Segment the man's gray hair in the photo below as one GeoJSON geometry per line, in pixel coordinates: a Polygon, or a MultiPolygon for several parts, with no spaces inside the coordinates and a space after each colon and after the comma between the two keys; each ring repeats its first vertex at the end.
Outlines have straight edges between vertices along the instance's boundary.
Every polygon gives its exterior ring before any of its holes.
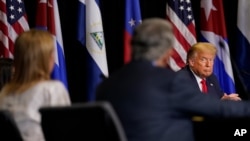
{"type": "Polygon", "coordinates": [[[164,19],[158,18],[148,18],[150,19],[145,19],[142,23],[135,28],[131,42],[132,52],[132,58],[135,60],[144,59],[152,61],[156,60],[164,54],[167,50],[172,48],[173,44],[173,34],[172,27],[170,23],[164,19]]]}

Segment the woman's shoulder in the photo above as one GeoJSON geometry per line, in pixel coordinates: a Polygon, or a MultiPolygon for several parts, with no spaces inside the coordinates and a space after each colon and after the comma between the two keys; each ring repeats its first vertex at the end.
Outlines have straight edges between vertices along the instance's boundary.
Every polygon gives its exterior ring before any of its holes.
{"type": "Polygon", "coordinates": [[[44,80],[46,81],[42,81],[36,84],[32,89],[34,90],[38,90],[44,93],[44,92],[47,93],[68,93],[68,91],[62,82],[57,80],[44,80]]]}
{"type": "Polygon", "coordinates": [[[55,80],[45,80],[47,81],[42,81],[37,84],[37,86],[48,87],[50,88],[57,87],[55,88],[60,87],[65,87],[61,81],[55,80]]]}
{"type": "Polygon", "coordinates": [[[44,90],[41,90],[41,91],[43,94],[47,99],[47,100],[51,102],[49,105],[60,104],[60,103],[64,105],[66,104],[67,106],[70,102],[70,100],[68,91],[62,82],[57,80],[45,80],[47,81],[42,81],[37,84],[37,88],[38,87],[44,90]]]}

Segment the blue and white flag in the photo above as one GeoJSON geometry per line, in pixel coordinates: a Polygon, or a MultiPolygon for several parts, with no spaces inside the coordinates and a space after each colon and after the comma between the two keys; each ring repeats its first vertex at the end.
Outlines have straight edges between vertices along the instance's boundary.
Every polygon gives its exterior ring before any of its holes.
{"type": "Polygon", "coordinates": [[[102,21],[101,14],[99,6],[99,0],[79,0],[78,27],[78,33],[77,37],[84,47],[86,47],[88,53],[87,64],[87,74],[88,78],[87,83],[87,89],[88,87],[87,96],[87,100],[90,101],[94,101],[95,99],[95,94],[97,85],[101,82],[103,78],[108,77],[108,69],[106,55],[106,51],[102,21]]]}
{"type": "Polygon", "coordinates": [[[248,0],[240,0],[238,1],[237,26],[237,37],[236,56],[236,63],[242,79],[248,91],[250,91],[250,17],[249,19],[250,11],[250,1],[248,0]]]}

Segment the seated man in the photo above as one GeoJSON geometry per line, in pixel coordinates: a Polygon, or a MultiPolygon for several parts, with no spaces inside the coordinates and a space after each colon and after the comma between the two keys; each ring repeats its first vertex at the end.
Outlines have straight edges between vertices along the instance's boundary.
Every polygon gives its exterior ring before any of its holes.
{"type": "Polygon", "coordinates": [[[195,44],[189,49],[189,50],[187,54],[187,66],[181,69],[178,73],[184,73],[184,75],[186,75],[189,80],[190,85],[194,86],[195,88],[200,90],[204,93],[210,93],[207,95],[211,95],[215,97],[219,98],[223,100],[235,100],[237,101],[242,99],[237,95],[239,94],[227,94],[222,91],[218,81],[216,77],[213,73],[214,60],[216,55],[216,48],[213,44],[205,42],[200,42],[195,44]],[[202,84],[202,80],[204,81],[204,85],[202,84]],[[203,89],[201,88],[205,88],[205,90],[203,89]]]}

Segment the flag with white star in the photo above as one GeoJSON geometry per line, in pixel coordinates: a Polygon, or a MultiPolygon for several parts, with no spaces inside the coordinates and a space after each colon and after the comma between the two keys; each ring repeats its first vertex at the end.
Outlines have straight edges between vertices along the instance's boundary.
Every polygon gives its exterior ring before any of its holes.
{"type": "Polygon", "coordinates": [[[97,85],[104,79],[102,78],[108,77],[109,73],[108,72],[108,67],[106,55],[106,50],[104,36],[102,21],[101,12],[99,6],[99,0],[79,0],[78,19],[78,33],[77,37],[79,42],[85,47],[86,47],[88,53],[87,56],[87,101],[94,101],[96,96],[95,97],[95,92],[97,85]]]}
{"type": "Polygon", "coordinates": [[[195,43],[196,43],[196,36],[195,23],[192,8],[191,1],[189,0],[169,0],[167,1],[166,10],[167,20],[171,22],[173,26],[174,36],[175,34],[174,43],[174,48],[173,53],[170,59],[169,65],[172,70],[177,71],[179,70],[186,65],[186,58],[188,49],[195,43]]]}
{"type": "Polygon", "coordinates": [[[131,36],[135,27],[139,24],[140,24],[142,19],[141,20],[141,16],[140,5],[139,0],[125,0],[125,21],[124,38],[124,63],[128,63],[131,59],[131,51],[130,44],[131,36]]]}
{"type": "Polygon", "coordinates": [[[235,86],[233,73],[232,69],[230,53],[229,49],[227,36],[226,29],[224,14],[223,1],[221,0],[201,0],[200,10],[200,16],[201,38],[200,40],[205,42],[209,42],[215,45],[217,49],[217,54],[214,63],[214,72],[217,77],[219,80],[221,87],[223,91],[229,94],[231,93],[235,93],[235,86]]]}
{"type": "Polygon", "coordinates": [[[22,0],[1,0],[0,3],[0,25],[1,23],[0,30],[1,34],[0,35],[0,57],[13,58],[14,44],[15,40],[19,34],[20,34],[24,31],[29,30],[29,26],[28,24],[27,17],[24,4],[22,0]]]}

